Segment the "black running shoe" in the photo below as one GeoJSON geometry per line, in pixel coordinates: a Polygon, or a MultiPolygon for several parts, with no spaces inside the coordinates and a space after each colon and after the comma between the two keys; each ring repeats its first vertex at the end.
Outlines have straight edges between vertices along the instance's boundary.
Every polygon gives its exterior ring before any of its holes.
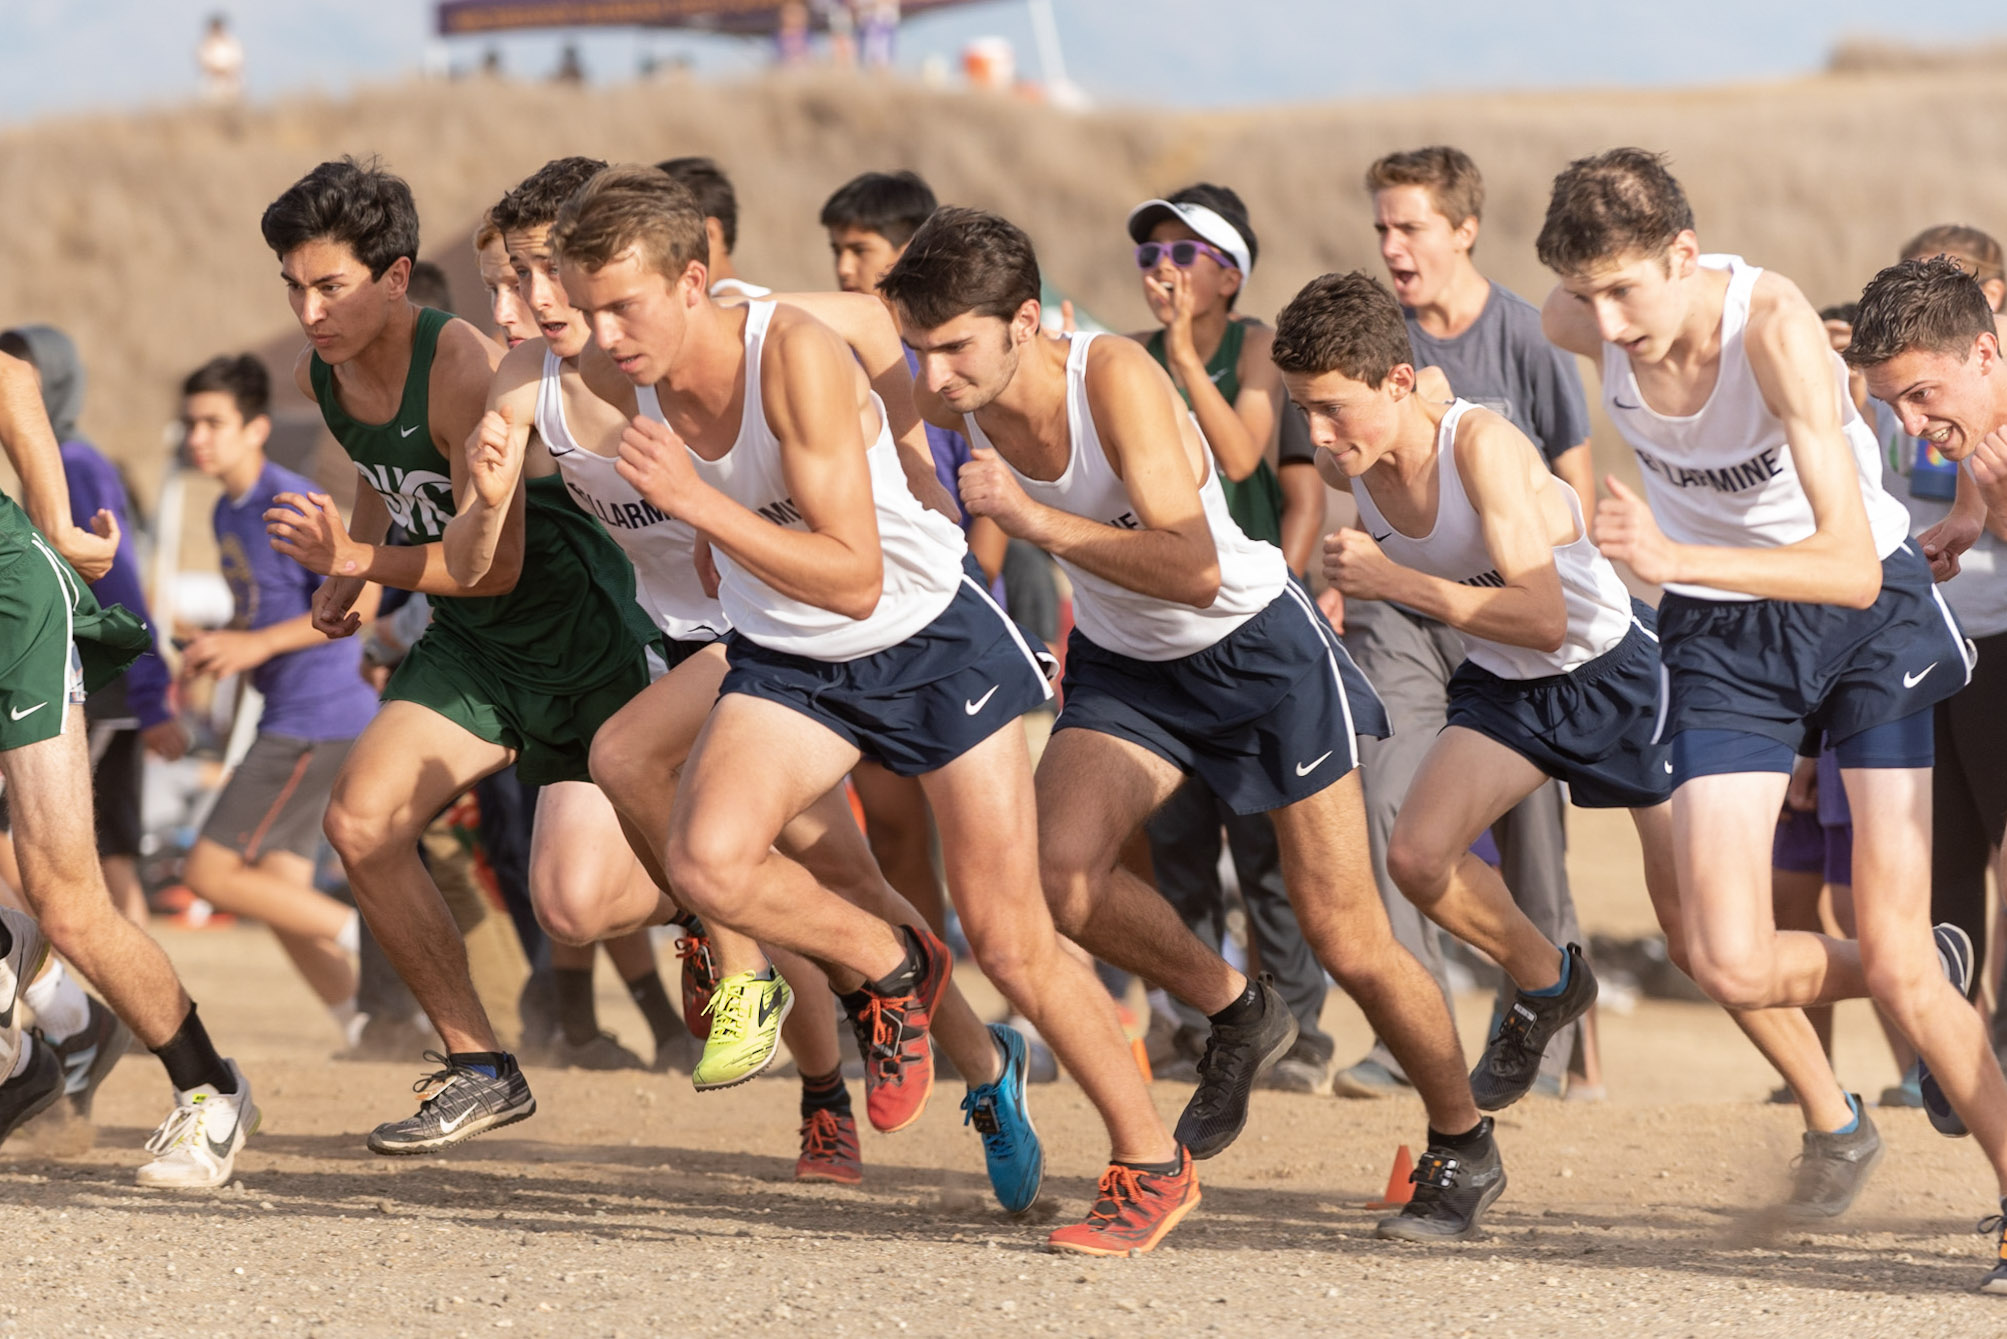
{"type": "Polygon", "coordinates": [[[1213,1024],[1197,1067],[1198,1086],[1178,1122],[1175,1138],[1196,1159],[1210,1158],[1225,1150],[1238,1136],[1246,1123],[1251,1092],[1261,1077],[1293,1047],[1299,1034],[1298,1024],[1265,972],[1255,984],[1262,1011],[1253,1021],[1236,1025],[1213,1024]]]}
{"type": "Polygon", "coordinates": [[[413,1092],[423,1093],[436,1086],[438,1090],[424,1099],[413,1117],[377,1126],[367,1141],[372,1151],[386,1155],[408,1155],[437,1151],[481,1133],[520,1121],[535,1113],[536,1104],[526,1080],[512,1055],[504,1057],[501,1073],[496,1078],[458,1064],[438,1052],[427,1051],[423,1057],[444,1067],[413,1084],[413,1092]]]}
{"type": "Polygon", "coordinates": [[[48,1042],[63,1069],[66,1094],[76,1115],[85,1119],[89,1118],[97,1089],[127,1050],[132,1034],[110,1009],[94,997],[88,997],[89,1016],[86,1028],[58,1042],[48,1042]]]}
{"type": "Polygon", "coordinates": [[[1851,1206],[1883,1152],[1883,1143],[1858,1095],[1849,1095],[1859,1122],[1856,1129],[1844,1134],[1808,1130],[1803,1136],[1803,1151],[1796,1160],[1792,1193],[1781,1209],[1787,1219],[1822,1219],[1838,1217],[1851,1206]]]}
{"type": "Polygon", "coordinates": [[[1578,944],[1566,945],[1569,975],[1567,987],[1557,996],[1535,996],[1519,990],[1469,1079],[1478,1109],[1492,1112],[1510,1106],[1531,1090],[1538,1078],[1545,1049],[1556,1033],[1588,1011],[1597,998],[1598,986],[1578,944]]]}
{"type": "Polygon", "coordinates": [[[20,1034],[20,1044],[30,1048],[29,1063],[22,1072],[0,1084],[0,1142],[4,1142],[17,1128],[52,1105],[64,1093],[63,1069],[49,1045],[42,1041],[39,1035],[31,1030],[20,1034]]]}
{"type": "Polygon", "coordinates": [[[1508,1182],[1492,1133],[1492,1119],[1486,1116],[1480,1123],[1483,1141],[1479,1151],[1457,1150],[1432,1142],[1409,1177],[1414,1188],[1411,1200],[1398,1214],[1378,1222],[1374,1234],[1381,1239],[1427,1242],[1467,1240],[1478,1234],[1480,1217],[1502,1192],[1508,1182]]]}
{"type": "Polygon", "coordinates": [[[1982,1236],[1995,1236],[1998,1254],[1995,1265],[1979,1284],[1979,1291],[2007,1296],[2007,1198],[2001,1201],[2002,1213],[1983,1220],[1978,1224],[1977,1231],[1982,1236]]]}
{"type": "MultiPolygon", "coordinates": [[[[1974,957],[1972,945],[1965,930],[1947,922],[1932,927],[1941,968],[1946,977],[1962,996],[1969,994],[1974,957]]],[[[1964,1121],[1952,1107],[1926,1063],[1920,1060],[1917,1065],[1922,1103],[1932,1127],[1947,1137],[1966,1137],[1970,1132],[1964,1121]]]]}

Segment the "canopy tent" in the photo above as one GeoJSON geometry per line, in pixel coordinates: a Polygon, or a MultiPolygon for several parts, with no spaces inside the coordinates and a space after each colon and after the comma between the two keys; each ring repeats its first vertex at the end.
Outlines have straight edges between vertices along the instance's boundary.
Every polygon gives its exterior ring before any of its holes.
{"type": "MultiPolygon", "coordinates": [[[[459,36],[534,28],[604,26],[676,27],[748,35],[772,34],[779,28],[781,12],[786,6],[778,0],[442,0],[436,8],[437,30],[441,36],[459,36]]],[[[969,0],[900,0],[902,18],[973,1],[969,0]]],[[[822,6],[810,5],[811,13],[820,21],[822,6]]]]}

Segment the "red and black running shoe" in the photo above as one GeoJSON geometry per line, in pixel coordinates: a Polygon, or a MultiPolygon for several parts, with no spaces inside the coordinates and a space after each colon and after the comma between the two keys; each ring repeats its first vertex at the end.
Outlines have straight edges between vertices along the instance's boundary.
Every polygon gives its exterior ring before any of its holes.
{"type": "Polygon", "coordinates": [[[1057,1229],[1046,1239],[1049,1250],[1101,1256],[1135,1256],[1149,1251],[1202,1200],[1191,1155],[1179,1146],[1180,1169],[1174,1174],[1152,1173],[1119,1163],[1111,1165],[1099,1180],[1097,1200],[1083,1222],[1057,1229]]]}
{"type": "Polygon", "coordinates": [[[809,1114],[800,1128],[801,1152],[794,1174],[796,1181],[825,1181],[848,1185],[860,1185],[863,1178],[857,1129],[853,1116],[825,1109],[816,1109],[809,1114]]]}
{"type": "Polygon", "coordinates": [[[866,1105],[871,1126],[883,1133],[893,1133],[911,1124],[921,1116],[933,1085],[934,1067],[927,1029],[951,979],[952,955],[941,940],[922,927],[901,926],[909,945],[907,964],[891,977],[892,990],[880,989],[884,983],[865,983],[865,1003],[850,1018],[865,1065],[866,1105]]]}
{"type": "Polygon", "coordinates": [[[681,981],[681,1000],[684,1023],[694,1038],[700,1041],[708,1040],[710,1029],[709,1004],[719,978],[711,941],[701,922],[692,917],[684,924],[685,934],[674,942],[677,955],[682,960],[681,981]]]}

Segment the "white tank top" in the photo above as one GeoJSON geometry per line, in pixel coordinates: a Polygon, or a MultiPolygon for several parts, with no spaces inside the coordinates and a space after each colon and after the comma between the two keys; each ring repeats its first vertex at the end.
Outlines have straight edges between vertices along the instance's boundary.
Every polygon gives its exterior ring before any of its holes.
{"type": "Polygon", "coordinates": [[[705,594],[695,568],[696,531],[689,524],[669,516],[646,501],[617,471],[617,461],[582,447],[571,434],[564,416],[561,359],[547,348],[535,409],[535,428],[559,468],[568,492],[581,509],[596,517],[625,554],[635,570],[637,601],[664,635],[679,641],[708,641],[721,637],[731,627],[718,600],[705,594]]]}
{"type": "MultiPolygon", "coordinates": [[[[1083,635],[1104,649],[1139,660],[1165,661],[1186,656],[1217,644],[1277,598],[1288,581],[1287,563],[1277,546],[1249,539],[1230,515],[1209,451],[1200,496],[1217,554],[1221,586],[1213,603],[1204,609],[1134,591],[1057,557],[1073,587],[1073,619],[1083,635]]],[[[1123,530],[1139,527],[1126,486],[1114,471],[1094,424],[1086,387],[1088,351],[1099,332],[1073,334],[1067,364],[1067,410],[1070,440],[1070,460],[1057,480],[1036,480],[1012,469],[1027,495],[1038,503],[1123,530]]],[[[973,415],[964,417],[971,443],[989,448],[991,444],[973,415]]]]}
{"type": "MultiPolygon", "coordinates": [[[[1494,641],[1463,633],[1469,660],[1503,679],[1526,680],[1567,673],[1611,650],[1623,641],[1634,621],[1628,589],[1587,535],[1575,490],[1555,478],[1550,485],[1562,491],[1578,531],[1577,539],[1552,549],[1566,607],[1567,625],[1563,646],[1552,652],[1494,641]]],[[[1364,479],[1352,490],[1362,522],[1388,557],[1401,565],[1463,585],[1494,588],[1503,584],[1488,550],[1477,511],[1471,503],[1456,464],[1454,447],[1458,423],[1472,403],[1457,399],[1443,418],[1437,435],[1438,503],[1432,530],[1416,538],[1398,531],[1380,512],[1364,479]]]]}
{"type": "MultiPolygon", "coordinates": [[[[1723,307],[1718,382],[1698,413],[1681,417],[1662,415],[1648,406],[1638,388],[1628,356],[1619,346],[1604,344],[1602,363],[1605,405],[1609,415],[1638,458],[1648,502],[1662,531],[1675,542],[1724,547],[1778,547],[1812,536],[1816,523],[1800,482],[1781,421],[1767,407],[1748,361],[1743,342],[1753,289],[1762,270],[1733,255],[1705,255],[1700,264],[1731,273],[1723,307]]],[[[1877,557],[1886,558],[1907,536],[1907,509],[1881,489],[1881,457],[1873,430],[1861,419],[1848,392],[1845,363],[1832,353],[1831,366],[1843,433],[1854,455],[1877,557]]],[[[1670,582],[1667,590],[1707,600],[1748,601],[1748,594],[1670,582]]]]}
{"type": "MultiPolygon", "coordinates": [[[[719,598],[734,630],[771,650],[829,662],[849,661],[887,650],[922,630],[946,609],[960,585],[966,544],[959,526],[918,503],[908,487],[881,401],[871,394],[881,423],[866,452],[883,564],[883,589],[875,611],[861,621],[781,594],[733,561],[721,548],[712,550],[721,578],[719,598]]],[[[689,453],[699,476],[722,493],[774,523],[806,532],[807,526],[788,491],[777,440],[765,420],[761,388],[761,349],[776,305],[769,300],[746,304],[744,399],[739,435],[725,455],[714,462],[689,453]]],[[[652,385],[636,388],[640,412],[665,422],[652,385]]]]}

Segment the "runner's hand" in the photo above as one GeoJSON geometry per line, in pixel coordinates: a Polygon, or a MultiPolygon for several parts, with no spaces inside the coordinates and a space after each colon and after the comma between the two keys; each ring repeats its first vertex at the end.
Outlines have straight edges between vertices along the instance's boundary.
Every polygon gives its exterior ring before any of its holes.
{"type": "Polygon", "coordinates": [[[1399,571],[1398,565],[1390,560],[1369,533],[1353,528],[1343,528],[1327,536],[1325,540],[1324,574],[1326,581],[1344,597],[1375,600],[1391,598],[1394,579],[1399,571]]]}
{"type": "Polygon", "coordinates": [[[1610,496],[1598,501],[1592,525],[1593,542],[1608,559],[1625,563],[1643,581],[1657,585],[1677,579],[1677,550],[1659,528],[1645,500],[1612,475],[1606,481],[1610,496]]]}
{"type": "Polygon", "coordinates": [[[115,516],[109,510],[101,509],[93,517],[89,531],[75,526],[65,526],[60,533],[49,536],[52,547],[89,583],[94,583],[107,574],[115,561],[120,538],[120,530],[115,516]]]}
{"type": "Polygon", "coordinates": [[[1990,512],[2007,514],[2007,431],[1997,428],[1981,438],[1968,459],[1972,475],[1990,512]]]}
{"type": "Polygon", "coordinates": [[[1019,485],[1013,473],[993,448],[977,447],[971,450],[970,459],[961,466],[957,475],[957,485],[963,507],[971,517],[984,516],[992,518],[1007,534],[1021,538],[1030,538],[1026,532],[1031,520],[1034,505],[1019,485]]]}
{"type": "Polygon", "coordinates": [[[1345,605],[1343,593],[1328,585],[1316,596],[1316,604],[1332,626],[1333,630],[1341,635],[1344,633],[1344,613],[1345,605]]]}
{"type": "Polygon", "coordinates": [[[342,517],[329,494],[314,492],[305,495],[285,491],[274,496],[275,506],[263,513],[272,548],[322,576],[360,577],[366,564],[368,546],[357,544],[349,535],[342,517]]]}
{"type": "Polygon", "coordinates": [[[466,456],[470,481],[479,500],[491,511],[500,511],[508,505],[520,478],[527,433],[520,443],[513,420],[513,407],[506,405],[499,409],[486,412],[466,442],[466,456]]]}
{"type": "Polygon", "coordinates": [[[1968,521],[1953,513],[1937,524],[1925,529],[1917,537],[1923,555],[1930,564],[1934,581],[1941,583],[1959,575],[1961,568],[1960,556],[1977,542],[1983,530],[1981,523],[1968,521]]]}
{"type": "Polygon", "coordinates": [[[355,634],[361,627],[361,616],[350,611],[368,583],[360,577],[334,576],[323,581],[314,594],[312,601],[313,626],[331,640],[355,634]]]}
{"type": "Polygon", "coordinates": [[[638,414],[622,433],[617,473],[655,507],[672,516],[680,515],[679,508],[700,484],[682,438],[666,425],[638,414]]]}
{"type": "Polygon", "coordinates": [[[244,630],[222,629],[202,633],[191,639],[183,652],[184,673],[213,676],[219,679],[255,668],[271,658],[262,633],[244,630]]]}
{"type": "Polygon", "coordinates": [[[1800,812],[1816,812],[1818,802],[1817,759],[1800,757],[1795,760],[1785,799],[1785,809],[1800,812]]]}

